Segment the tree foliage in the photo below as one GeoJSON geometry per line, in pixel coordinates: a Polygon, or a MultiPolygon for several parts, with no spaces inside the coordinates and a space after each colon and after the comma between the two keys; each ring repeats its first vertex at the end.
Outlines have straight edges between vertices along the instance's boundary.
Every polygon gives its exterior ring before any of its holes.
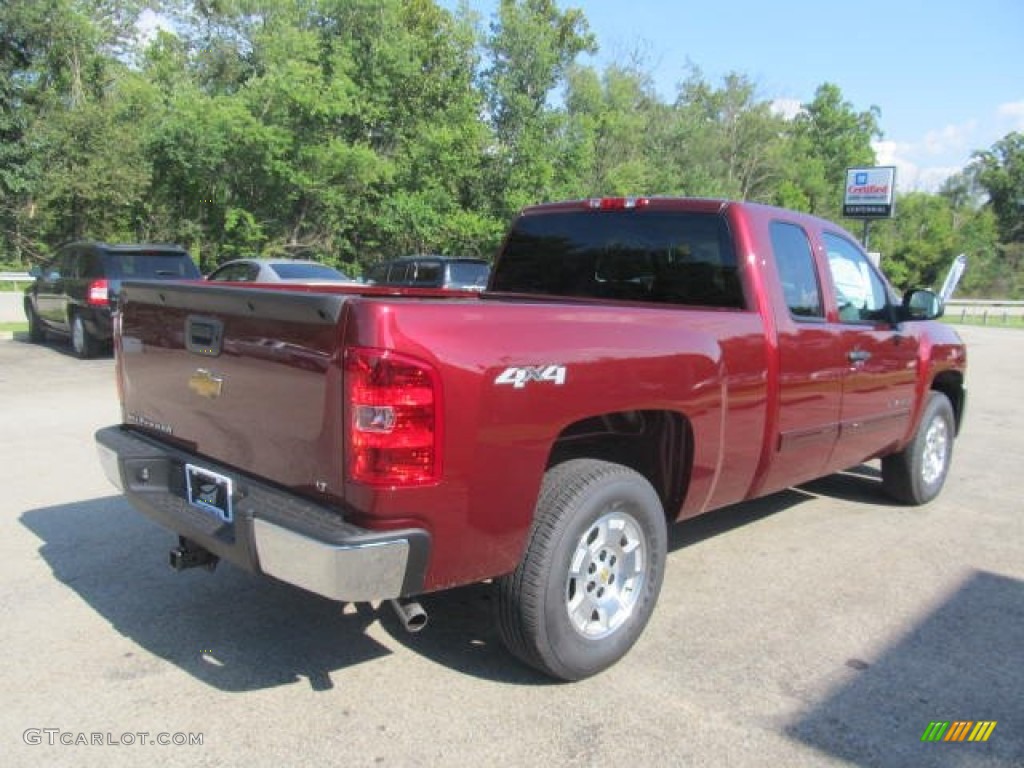
{"type": "Polygon", "coordinates": [[[996,218],[1000,234],[1004,244],[1024,243],[1024,133],[1012,132],[994,144],[990,150],[975,153],[968,170],[975,183],[988,195],[988,204],[996,218]]]}
{"type": "MultiPolygon", "coordinates": [[[[26,265],[70,237],[181,242],[207,270],[230,257],[255,253],[310,257],[341,264],[357,274],[374,259],[414,252],[490,255],[515,211],[529,203],[569,197],[670,194],[727,197],[769,202],[837,218],[846,168],[875,163],[872,141],[881,135],[879,110],[852,106],[835,84],[823,83],[794,119],[782,117],[745,74],[731,73],[713,83],[692,65],[669,102],[658,94],[640,54],[598,69],[580,61],[598,48],[583,11],[548,0],[500,0],[491,19],[482,20],[464,7],[453,14],[431,0],[9,0],[0,6],[0,260],[26,265]],[[159,13],[161,28],[141,35],[138,22],[143,6],[159,13]]],[[[937,195],[915,193],[901,197],[896,221],[877,224],[874,244],[882,247],[887,270],[899,286],[937,282],[952,256],[967,250],[973,258],[965,285],[969,290],[1015,292],[1024,288],[1014,276],[1023,256],[1024,138],[1012,133],[975,159],[937,195]]]]}

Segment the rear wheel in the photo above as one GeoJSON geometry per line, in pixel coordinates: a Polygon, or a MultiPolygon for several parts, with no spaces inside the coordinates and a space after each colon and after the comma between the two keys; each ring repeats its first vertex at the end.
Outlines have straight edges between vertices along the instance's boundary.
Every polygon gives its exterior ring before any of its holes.
{"type": "Polygon", "coordinates": [[[882,461],[883,486],[887,493],[897,500],[910,505],[922,505],[934,499],[942,489],[951,463],[955,430],[954,412],[947,396],[940,392],[933,391],[929,394],[921,422],[913,439],[900,453],[885,457],[882,461]]]}
{"type": "Polygon", "coordinates": [[[72,327],[71,338],[73,351],[81,359],[88,359],[94,357],[97,353],[98,341],[88,330],[80,314],[76,313],[72,319],[72,327]]]}
{"type": "Polygon", "coordinates": [[[498,580],[498,621],[501,638],[510,651],[527,664],[559,680],[577,680],[596,674],[622,658],[637,640],[653,612],[663,579],[667,547],[666,521],[660,499],[648,481],[633,470],[617,464],[587,459],[568,461],[546,472],[527,550],[516,571],[498,580]]]}

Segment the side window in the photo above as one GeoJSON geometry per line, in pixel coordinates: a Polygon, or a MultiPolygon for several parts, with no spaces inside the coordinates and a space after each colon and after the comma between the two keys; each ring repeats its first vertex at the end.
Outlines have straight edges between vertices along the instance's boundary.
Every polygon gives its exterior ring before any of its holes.
{"type": "Polygon", "coordinates": [[[251,267],[247,264],[241,263],[229,265],[218,270],[210,278],[214,280],[229,282],[241,282],[250,281],[254,278],[250,275],[251,267]]]}
{"type": "Polygon", "coordinates": [[[394,285],[403,285],[407,283],[408,279],[408,274],[412,265],[408,262],[396,262],[390,266],[388,273],[387,282],[394,285]]]}
{"type": "Polygon", "coordinates": [[[869,323],[886,319],[887,295],[885,285],[861,250],[847,239],[826,232],[823,237],[825,243],[830,271],[838,305],[840,321],[846,323],[869,323]]]}
{"type": "Polygon", "coordinates": [[[774,220],[770,226],[771,242],[786,302],[791,315],[797,319],[824,319],[824,312],[822,298],[811,246],[806,234],[802,228],[794,224],[774,220]]]}
{"type": "Polygon", "coordinates": [[[413,285],[420,286],[433,287],[442,285],[442,266],[440,262],[432,261],[421,261],[415,263],[415,275],[412,281],[413,285]]]}

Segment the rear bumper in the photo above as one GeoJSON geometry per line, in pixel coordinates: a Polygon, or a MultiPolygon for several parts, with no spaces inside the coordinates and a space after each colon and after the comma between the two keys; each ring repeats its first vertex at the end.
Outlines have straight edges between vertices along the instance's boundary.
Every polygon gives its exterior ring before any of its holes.
{"type": "Polygon", "coordinates": [[[270,576],[335,600],[351,602],[389,599],[421,592],[430,544],[427,532],[420,529],[382,532],[371,531],[347,523],[339,512],[210,461],[117,426],[101,429],[95,435],[100,461],[109,480],[123,492],[133,506],[147,517],[226,560],[245,569],[270,576]],[[227,523],[188,502],[185,476],[185,464],[196,464],[233,480],[233,520],[227,523]]]}

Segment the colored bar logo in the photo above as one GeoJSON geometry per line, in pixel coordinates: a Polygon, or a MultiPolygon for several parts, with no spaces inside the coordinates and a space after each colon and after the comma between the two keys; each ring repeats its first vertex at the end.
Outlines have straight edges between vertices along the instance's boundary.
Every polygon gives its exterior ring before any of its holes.
{"type": "Polygon", "coordinates": [[[987,742],[993,731],[998,721],[932,721],[925,730],[921,738],[921,742],[936,742],[940,741],[951,742],[987,742]]]}

